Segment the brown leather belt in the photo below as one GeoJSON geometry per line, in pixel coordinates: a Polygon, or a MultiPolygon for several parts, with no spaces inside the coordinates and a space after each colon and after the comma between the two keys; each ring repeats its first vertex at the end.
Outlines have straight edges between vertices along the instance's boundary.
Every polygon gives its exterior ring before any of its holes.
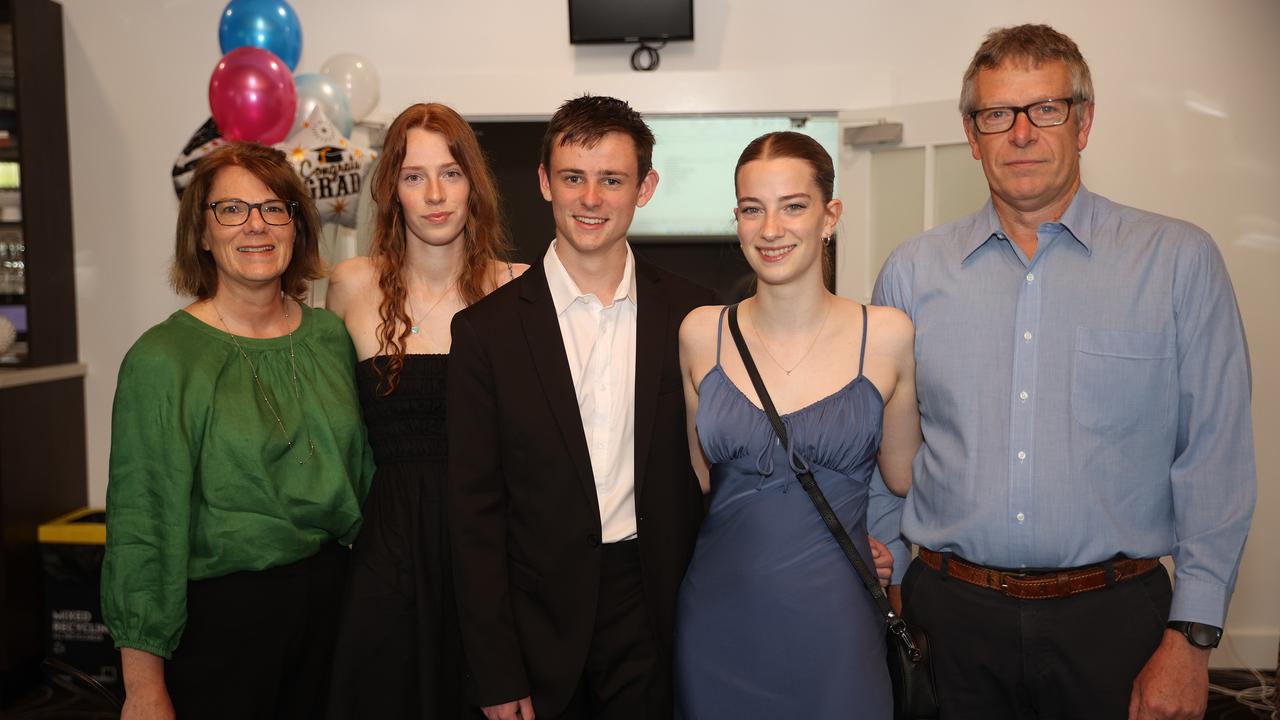
{"type": "MultiPolygon", "coordinates": [[[[952,555],[946,560],[946,573],[949,577],[999,592],[1016,599],[1031,600],[1063,598],[1108,587],[1108,563],[1112,576],[1110,584],[1123,582],[1145,574],[1159,566],[1159,560],[1154,558],[1134,559],[1120,558],[1107,563],[1054,572],[1023,572],[1000,570],[971,563],[952,555]]],[[[921,547],[917,556],[926,565],[941,572],[943,554],[921,547]]]]}

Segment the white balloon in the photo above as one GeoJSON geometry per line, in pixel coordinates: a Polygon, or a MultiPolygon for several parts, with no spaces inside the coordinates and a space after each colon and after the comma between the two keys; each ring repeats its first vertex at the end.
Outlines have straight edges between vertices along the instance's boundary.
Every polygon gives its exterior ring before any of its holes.
{"type": "Polygon", "coordinates": [[[379,98],[379,78],[376,70],[366,58],[356,54],[344,53],[329,58],[321,67],[321,73],[329,77],[338,85],[346,90],[349,102],[349,107],[353,120],[358,121],[368,116],[377,105],[379,98]]]}

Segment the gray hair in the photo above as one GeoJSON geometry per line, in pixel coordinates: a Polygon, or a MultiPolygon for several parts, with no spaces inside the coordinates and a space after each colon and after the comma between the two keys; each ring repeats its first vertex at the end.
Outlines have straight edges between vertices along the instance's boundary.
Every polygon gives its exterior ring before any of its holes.
{"type": "Polygon", "coordinates": [[[959,107],[961,114],[966,116],[976,109],[976,76],[980,70],[996,68],[1007,62],[1038,67],[1047,62],[1061,61],[1065,63],[1070,74],[1073,97],[1079,101],[1093,101],[1094,93],[1089,68],[1075,42],[1047,25],[1027,24],[1017,26],[993,29],[976,52],[964,74],[959,107]]]}

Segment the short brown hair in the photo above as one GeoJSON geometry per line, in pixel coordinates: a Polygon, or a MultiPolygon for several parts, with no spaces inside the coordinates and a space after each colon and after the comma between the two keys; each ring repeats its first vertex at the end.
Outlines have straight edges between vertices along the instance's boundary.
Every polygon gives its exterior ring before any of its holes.
{"type": "Polygon", "coordinates": [[[297,203],[293,221],[295,233],[291,259],[281,278],[282,291],[299,302],[307,293],[310,281],[323,276],[318,247],[320,217],[309,192],[282,151],[251,143],[231,143],[215,150],[200,160],[180,203],[176,235],[175,253],[170,273],[171,284],[177,292],[202,299],[211,298],[217,291],[217,268],[211,253],[200,246],[207,230],[209,193],[218,173],[226,167],[241,167],[254,175],[280,199],[297,203]]]}
{"type": "Polygon", "coordinates": [[[1091,102],[1094,98],[1093,84],[1088,66],[1075,42],[1047,25],[1025,24],[1011,27],[998,28],[990,32],[976,52],[964,74],[959,109],[963,116],[976,110],[976,76],[980,70],[997,68],[1007,62],[1039,68],[1045,62],[1065,62],[1071,78],[1072,94],[1077,101],[1091,102]]]}
{"type": "Polygon", "coordinates": [[[551,172],[550,160],[553,146],[577,145],[588,148],[594,147],[609,132],[617,132],[630,136],[636,148],[637,158],[638,181],[643,179],[652,167],[652,150],[655,143],[654,136],[640,114],[624,101],[606,96],[585,95],[568,101],[561,105],[548,124],[542,143],[541,162],[547,173],[551,172]]]}

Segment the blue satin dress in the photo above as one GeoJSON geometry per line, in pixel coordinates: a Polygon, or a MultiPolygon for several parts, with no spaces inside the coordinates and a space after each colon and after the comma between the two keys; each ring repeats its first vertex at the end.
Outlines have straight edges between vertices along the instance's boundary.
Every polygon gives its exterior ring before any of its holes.
{"type": "MultiPolygon", "coordinates": [[[[725,316],[722,311],[715,366],[701,382],[696,422],[703,450],[711,466],[711,503],[678,599],[675,668],[678,716],[686,720],[733,718],[832,720],[889,720],[892,716],[891,690],[885,659],[885,624],[867,592],[795,476],[788,450],[779,443],[766,415],[731,382],[719,364],[725,316]]],[[[868,489],[882,432],[883,400],[877,388],[861,374],[866,336],[866,306],[858,375],[837,392],[783,417],[793,449],[807,465],[869,567],[873,565],[866,537],[868,489]]]]}

